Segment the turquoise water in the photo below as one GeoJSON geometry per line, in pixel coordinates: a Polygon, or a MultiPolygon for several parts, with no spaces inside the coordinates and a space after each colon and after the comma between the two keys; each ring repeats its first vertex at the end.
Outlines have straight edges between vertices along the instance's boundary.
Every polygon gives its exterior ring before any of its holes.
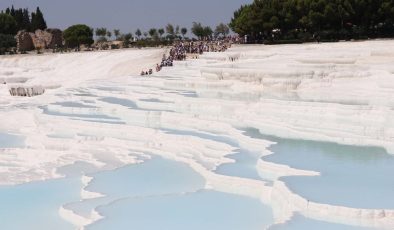
{"type": "Polygon", "coordinates": [[[58,213],[59,208],[65,203],[78,200],[80,199],[80,190],[82,186],[79,178],[68,178],[66,179],[48,180],[48,181],[29,183],[16,186],[0,186],[0,229],[9,230],[22,230],[26,229],[31,230],[44,230],[48,229],[65,230],[75,229],[75,227],[61,218],[58,213]]]}
{"type": "Polygon", "coordinates": [[[55,105],[59,105],[63,107],[76,108],[97,108],[97,107],[89,105],[88,105],[81,103],[69,101],[64,101],[66,102],[57,102],[52,104],[55,105]]]}
{"type": "Polygon", "coordinates": [[[88,216],[93,209],[100,205],[105,205],[116,200],[129,197],[141,197],[157,195],[174,194],[178,194],[200,190],[205,187],[205,179],[187,165],[183,163],[165,159],[160,157],[155,157],[140,164],[130,165],[117,170],[91,174],[94,178],[86,190],[103,193],[107,197],[88,200],[82,202],[78,202],[67,205],[67,207],[84,216],[88,216]]]}
{"type": "Polygon", "coordinates": [[[144,163],[127,166],[117,170],[94,174],[94,179],[87,188],[87,190],[99,192],[118,199],[118,198],[134,196],[146,196],[158,194],[165,194],[195,191],[204,187],[205,185],[205,179],[192,169],[186,164],[158,157],[154,157],[144,163]]]}
{"type": "Polygon", "coordinates": [[[155,157],[141,164],[131,165],[116,170],[89,174],[95,178],[88,187],[89,190],[105,193],[106,197],[79,202],[82,185],[80,178],[81,173],[96,172],[96,168],[83,162],[78,162],[69,166],[63,167],[57,171],[71,177],[69,178],[30,183],[16,186],[0,186],[0,229],[15,230],[25,229],[36,230],[54,229],[59,230],[73,229],[76,228],[61,218],[58,213],[59,208],[63,205],[67,208],[71,208],[79,214],[89,216],[91,210],[101,205],[106,205],[119,199],[131,197],[143,197],[156,195],[175,194],[181,194],[196,191],[202,189],[205,185],[205,180],[187,165],[183,163],[173,161],[158,157],[155,157]]]}
{"type": "Polygon", "coordinates": [[[220,165],[215,171],[216,173],[224,175],[237,177],[253,179],[258,180],[263,180],[259,174],[258,173],[256,166],[257,166],[257,162],[259,158],[258,156],[245,150],[241,149],[239,149],[236,154],[231,155],[226,157],[236,160],[235,161],[235,163],[228,163],[220,165]]]}
{"type": "Polygon", "coordinates": [[[24,138],[20,136],[0,132],[0,148],[18,148],[23,147],[24,143],[24,138]]]}
{"type": "Polygon", "coordinates": [[[252,137],[267,139],[278,143],[269,148],[275,153],[262,159],[274,163],[289,165],[294,168],[321,172],[321,176],[307,177],[287,177],[281,178],[292,191],[311,201],[322,203],[358,208],[375,209],[394,209],[394,198],[393,200],[394,189],[394,156],[389,154],[383,148],[341,145],[333,143],[299,140],[284,139],[262,135],[255,129],[248,129],[245,134],[252,137]]]}
{"type": "Polygon", "coordinates": [[[99,99],[99,100],[107,103],[120,105],[126,107],[134,109],[136,109],[138,108],[137,104],[133,101],[126,99],[119,98],[113,97],[106,97],[99,99]]]}
{"type": "Polygon", "coordinates": [[[290,221],[284,224],[276,225],[269,228],[269,230],[312,230],[316,229],[321,230],[370,230],[373,228],[368,228],[339,224],[316,220],[310,219],[306,217],[299,214],[296,214],[290,221]]]}
{"type": "Polygon", "coordinates": [[[138,105],[133,101],[126,99],[119,98],[113,97],[107,97],[99,99],[101,101],[112,104],[120,105],[130,109],[138,110],[143,111],[152,111],[169,112],[174,112],[173,110],[155,109],[146,109],[138,107],[138,105]]]}
{"type": "Polygon", "coordinates": [[[217,173],[223,175],[252,179],[259,180],[263,180],[259,174],[256,167],[259,157],[258,155],[244,149],[240,148],[239,144],[231,138],[223,136],[194,131],[186,131],[167,129],[163,129],[166,133],[174,135],[189,136],[194,136],[202,139],[211,140],[227,144],[235,148],[239,148],[234,152],[225,157],[236,160],[234,163],[228,163],[218,166],[214,173],[217,173]]]}
{"type": "Polygon", "coordinates": [[[87,227],[87,230],[127,229],[150,230],[164,229],[173,230],[201,230],[205,229],[214,230],[259,230],[263,229],[273,222],[273,218],[271,210],[268,206],[264,206],[259,200],[241,196],[205,190],[194,193],[181,195],[159,196],[120,200],[110,205],[99,208],[98,211],[108,217],[93,224],[87,227]]]}

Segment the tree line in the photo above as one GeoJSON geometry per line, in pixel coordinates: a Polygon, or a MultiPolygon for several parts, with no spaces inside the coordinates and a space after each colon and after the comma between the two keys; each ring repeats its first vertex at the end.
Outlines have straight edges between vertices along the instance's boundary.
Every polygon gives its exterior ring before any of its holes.
{"type": "Polygon", "coordinates": [[[43,30],[47,28],[46,22],[42,13],[39,7],[36,8],[36,11],[30,14],[27,8],[23,9],[23,8],[16,9],[12,6],[11,8],[8,8],[4,11],[3,9],[0,13],[0,54],[2,54],[9,49],[16,46],[16,42],[14,37],[19,30],[25,30],[31,32],[35,31],[35,30],[39,29],[43,30]]]}
{"type": "MultiPolygon", "coordinates": [[[[88,45],[94,44],[93,35],[96,35],[96,41],[99,43],[104,43],[113,39],[123,42],[123,46],[127,47],[136,40],[137,46],[154,46],[171,44],[175,40],[191,40],[186,36],[189,31],[186,27],[175,26],[169,23],[163,28],[152,28],[145,32],[141,31],[141,29],[137,29],[135,32],[123,33],[118,29],[110,30],[104,27],[94,29],[89,27],[86,25],[75,25],[70,27],[64,31],[64,37],[67,47],[75,48],[83,44],[88,45]]],[[[200,23],[194,22],[191,28],[191,33],[195,35],[200,40],[225,37],[229,35],[230,31],[229,27],[225,24],[221,23],[216,26],[215,30],[208,26],[204,26],[200,23]]]]}
{"type": "MultiPolygon", "coordinates": [[[[119,29],[109,30],[103,27],[95,29],[95,34],[98,42],[104,42],[112,39],[113,35],[115,36],[115,40],[123,40],[126,38],[130,39],[135,38],[138,40],[145,39],[156,40],[175,40],[190,39],[186,37],[186,36],[189,31],[186,27],[181,27],[178,25],[168,24],[163,28],[152,28],[145,32],[142,32],[141,29],[137,29],[134,33],[130,33],[122,34],[119,29]]],[[[231,32],[228,26],[222,23],[217,26],[215,30],[208,26],[204,26],[200,23],[194,22],[191,29],[191,33],[200,39],[209,39],[228,36],[227,35],[231,32]]]]}
{"type": "Polygon", "coordinates": [[[11,16],[14,20],[15,23],[12,23],[12,27],[10,27],[6,34],[15,34],[20,30],[25,30],[29,32],[33,32],[38,29],[44,30],[47,29],[47,25],[44,16],[39,7],[37,7],[35,12],[32,12],[30,15],[28,8],[23,8],[15,9],[13,5],[11,8],[7,8],[5,11],[1,11],[1,14],[5,14],[11,16]]]}
{"type": "MultiPolygon", "coordinates": [[[[145,32],[138,29],[133,33],[121,33],[119,29],[109,30],[103,27],[94,29],[84,24],[79,24],[71,26],[64,31],[63,35],[66,47],[71,48],[78,48],[83,44],[88,46],[94,44],[94,36],[95,34],[98,42],[105,42],[112,39],[114,35],[116,41],[123,41],[123,46],[128,47],[132,42],[136,42],[141,46],[146,46],[169,45],[175,40],[191,40],[186,36],[189,32],[188,28],[168,23],[164,28],[152,28],[145,32]]],[[[16,9],[13,7],[0,11],[0,55],[16,45],[15,36],[19,30],[23,30],[33,32],[38,29],[45,30],[47,26],[44,16],[39,7],[36,8],[35,12],[29,13],[28,8],[22,8],[16,9]]],[[[198,39],[210,39],[214,38],[225,37],[230,33],[230,28],[225,24],[221,23],[213,30],[210,26],[205,26],[198,22],[194,22],[190,30],[198,39]]]]}
{"type": "Polygon", "coordinates": [[[242,6],[235,11],[229,27],[235,32],[242,36],[248,35],[251,40],[298,39],[304,39],[306,40],[318,37],[322,39],[332,40],[345,39],[359,39],[385,37],[394,37],[394,0],[255,0],[252,4],[242,6]]]}

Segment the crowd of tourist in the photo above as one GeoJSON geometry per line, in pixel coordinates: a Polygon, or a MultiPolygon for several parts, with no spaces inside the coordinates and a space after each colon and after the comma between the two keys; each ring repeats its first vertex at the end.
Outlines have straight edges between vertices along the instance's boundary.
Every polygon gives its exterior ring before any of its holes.
{"type": "Polygon", "coordinates": [[[231,42],[228,40],[220,40],[216,41],[202,41],[192,42],[194,41],[188,42],[180,42],[176,43],[172,49],[170,51],[170,56],[172,56],[174,60],[185,60],[188,53],[189,54],[202,54],[205,52],[223,52],[228,49],[231,45],[231,42]]]}
{"type": "MultiPolygon", "coordinates": [[[[230,48],[232,43],[234,43],[234,39],[230,37],[225,39],[220,40],[206,41],[197,41],[183,42],[185,41],[176,42],[170,50],[168,56],[164,54],[161,63],[156,65],[156,72],[158,72],[164,67],[169,67],[173,66],[173,61],[181,61],[186,60],[188,54],[195,54],[195,58],[204,53],[205,52],[223,52],[230,48]]],[[[141,71],[141,75],[149,75],[153,73],[150,68],[149,72],[145,71],[141,71]]]]}

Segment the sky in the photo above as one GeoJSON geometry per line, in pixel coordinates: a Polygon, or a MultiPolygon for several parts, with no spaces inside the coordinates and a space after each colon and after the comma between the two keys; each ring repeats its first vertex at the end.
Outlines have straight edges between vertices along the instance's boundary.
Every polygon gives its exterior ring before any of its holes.
{"type": "Polygon", "coordinates": [[[64,29],[71,25],[78,24],[85,24],[93,28],[104,27],[110,29],[120,29],[122,33],[133,32],[138,28],[146,32],[150,28],[162,28],[169,23],[183,27],[187,27],[189,29],[194,21],[213,27],[222,22],[229,23],[234,11],[238,9],[241,5],[250,3],[254,0],[65,0],[61,1],[57,0],[0,0],[0,9],[4,9],[12,5],[16,8],[27,8],[31,11],[39,6],[44,15],[49,28],[55,28],[64,29]]]}

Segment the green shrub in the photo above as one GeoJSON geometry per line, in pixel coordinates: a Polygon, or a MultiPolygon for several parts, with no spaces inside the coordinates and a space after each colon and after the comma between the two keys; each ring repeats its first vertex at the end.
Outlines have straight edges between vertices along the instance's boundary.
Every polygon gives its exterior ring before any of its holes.
{"type": "Polygon", "coordinates": [[[93,37],[93,30],[89,27],[85,25],[80,24],[78,25],[74,25],[66,29],[63,34],[65,42],[66,42],[66,46],[70,48],[79,48],[82,44],[90,46],[94,42],[93,37]]]}
{"type": "Polygon", "coordinates": [[[13,47],[16,47],[16,41],[13,35],[7,34],[0,34],[0,54],[3,54],[9,50],[13,47]]]}

